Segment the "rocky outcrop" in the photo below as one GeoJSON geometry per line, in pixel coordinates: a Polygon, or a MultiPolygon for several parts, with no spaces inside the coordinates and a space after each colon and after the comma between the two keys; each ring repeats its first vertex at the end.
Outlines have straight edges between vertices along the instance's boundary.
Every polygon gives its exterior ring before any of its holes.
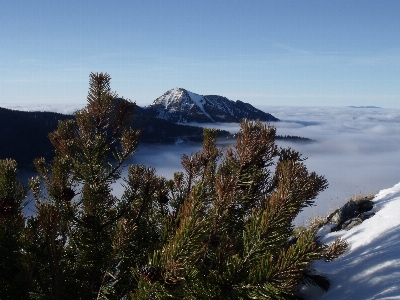
{"type": "Polygon", "coordinates": [[[360,224],[365,220],[369,218],[375,214],[371,212],[374,203],[367,196],[366,198],[357,200],[356,201],[352,200],[348,201],[345,205],[335,211],[327,217],[326,224],[333,224],[331,231],[348,230],[360,224]]]}

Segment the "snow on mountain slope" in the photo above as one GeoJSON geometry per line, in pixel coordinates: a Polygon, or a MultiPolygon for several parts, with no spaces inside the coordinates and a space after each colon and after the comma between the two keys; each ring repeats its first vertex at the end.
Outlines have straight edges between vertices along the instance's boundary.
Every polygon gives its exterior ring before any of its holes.
{"type": "Polygon", "coordinates": [[[153,112],[157,117],[174,122],[179,122],[183,123],[190,122],[208,123],[221,122],[239,122],[242,118],[254,119],[259,119],[263,121],[278,121],[278,119],[269,114],[255,108],[249,104],[239,101],[233,101],[221,96],[213,95],[205,96],[193,93],[182,88],[173,88],[156,99],[147,109],[153,112]]]}
{"type": "Polygon", "coordinates": [[[186,91],[189,96],[201,110],[210,120],[214,121],[212,117],[206,112],[204,108],[204,104],[206,103],[206,99],[204,96],[200,95],[187,91],[186,91]]]}
{"type": "Polygon", "coordinates": [[[345,254],[332,262],[316,262],[312,266],[316,271],[329,279],[331,286],[326,294],[319,298],[310,296],[305,299],[335,300],[340,299],[400,299],[400,183],[391,188],[380,191],[374,198],[374,216],[348,231],[340,231],[327,234],[322,240],[330,244],[337,236],[345,239],[349,244],[349,248],[345,254]]]}

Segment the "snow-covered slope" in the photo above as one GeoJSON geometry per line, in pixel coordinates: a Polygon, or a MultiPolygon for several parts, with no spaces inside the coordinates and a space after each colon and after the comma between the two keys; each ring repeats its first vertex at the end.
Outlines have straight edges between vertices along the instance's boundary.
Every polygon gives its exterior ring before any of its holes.
{"type": "Polygon", "coordinates": [[[163,95],[157,98],[147,109],[154,112],[157,117],[174,122],[178,122],[182,123],[191,122],[207,123],[212,122],[239,122],[242,118],[255,119],[259,119],[263,121],[278,121],[278,119],[269,114],[255,108],[249,104],[239,101],[233,101],[221,96],[213,95],[204,96],[193,93],[182,88],[175,88],[168,91],[163,95]]]}
{"type": "MultiPolygon", "coordinates": [[[[318,299],[325,300],[349,299],[353,300],[358,299],[400,299],[400,183],[391,188],[380,191],[374,198],[374,216],[348,231],[340,231],[327,234],[322,240],[330,244],[337,236],[345,239],[349,244],[349,248],[345,254],[332,262],[315,262],[312,267],[319,273],[329,278],[331,285],[327,293],[318,299]]],[[[307,299],[316,299],[312,296],[307,299]]]]}

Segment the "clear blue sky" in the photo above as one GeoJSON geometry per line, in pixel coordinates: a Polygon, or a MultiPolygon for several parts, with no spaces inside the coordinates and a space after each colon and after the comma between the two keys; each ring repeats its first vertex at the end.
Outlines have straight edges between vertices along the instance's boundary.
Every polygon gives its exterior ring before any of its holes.
{"type": "Polygon", "coordinates": [[[373,105],[400,109],[400,1],[355,1],[351,0],[331,1],[204,0],[200,1],[146,0],[131,1],[79,0],[25,0],[0,0],[0,103],[28,104],[32,103],[86,103],[89,72],[108,72],[112,78],[112,88],[120,95],[135,101],[140,105],[147,105],[172,87],[182,87],[199,94],[216,94],[258,105],[321,105],[326,106],[373,105]]]}

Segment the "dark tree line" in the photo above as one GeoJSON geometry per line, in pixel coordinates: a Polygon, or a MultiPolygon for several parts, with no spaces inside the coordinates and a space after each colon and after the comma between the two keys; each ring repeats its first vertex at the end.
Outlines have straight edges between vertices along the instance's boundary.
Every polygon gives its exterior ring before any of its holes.
{"type": "MultiPolygon", "coordinates": [[[[0,108],[0,159],[9,158],[16,159],[21,167],[28,168],[33,168],[32,162],[34,158],[42,156],[51,160],[54,156],[54,149],[47,136],[49,132],[56,130],[59,121],[75,118],[74,116],[50,112],[26,112],[0,108]]],[[[148,114],[143,114],[141,107],[135,107],[132,116],[130,116],[129,123],[131,127],[141,130],[142,134],[139,139],[141,143],[152,143],[173,144],[179,139],[191,142],[202,142],[203,138],[203,128],[195,126],[177,124],[157,118],[148,114]]],[[[216,131],[218,136],[228,136],[230,132],[220,130],[216,131]]]]}

